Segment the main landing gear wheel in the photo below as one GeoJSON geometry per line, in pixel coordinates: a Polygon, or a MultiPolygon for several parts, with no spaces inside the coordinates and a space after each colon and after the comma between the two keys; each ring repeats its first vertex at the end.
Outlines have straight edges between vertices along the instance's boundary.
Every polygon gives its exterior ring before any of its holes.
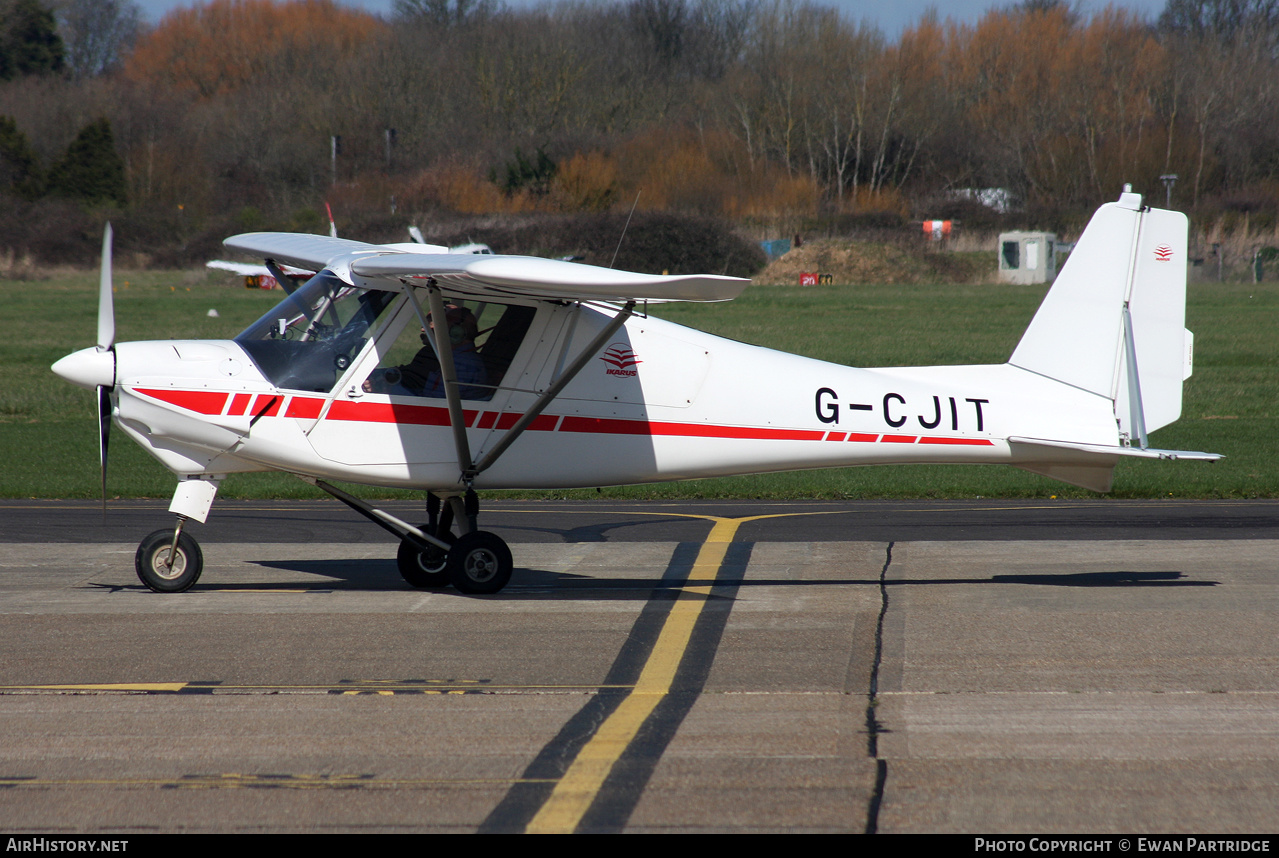
{"type": "Polygon", "coordinates": [[[154,531],[142,540],[135,557],[135,568],[142,583],[155,592],[172,593],[185,591],[195,584],[202,571],[203,562],[202,553],[197,542],[185,532],[179,535],[176,552],[171,565],[169,561],[170,550],[173,544],[173,529],[154,531]]]}
{"type": "MultiPolygon", "coordinates": [[[[404,580],[413,587],[429,589],[439,589],[449,586],[450,578],[447,568],[448,552],[433,545],[424,550],[411,540],[402,539],[397,555],[397,565],[404,580]]],[[[455,541],[453,534],[445,534],[439,538],[451,543],[455,541]]]]}
{"type": "Polygon", "coordinates": [[[460,592],[468,594],[490,594],[498,592],[509,582],[513,569],[512,555],[506,543],[499,537],[492,533],[484,531],[472,531],[459,537],[448,554],[447,561],[447,571],[450,581],[460,592]]]}

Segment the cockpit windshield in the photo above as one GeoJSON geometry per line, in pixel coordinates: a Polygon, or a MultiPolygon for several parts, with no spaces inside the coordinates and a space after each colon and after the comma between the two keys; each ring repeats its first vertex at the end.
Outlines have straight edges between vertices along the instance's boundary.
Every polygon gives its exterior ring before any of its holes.
{"type": "Polygon", "coordinates": [[[236,338],[263,374],[279,388],[321,392],[329,392],[342,374],[364,347],[375,323],[397,295],[391,292],[360,289],[348,285],[330,271],[320,272],[236,338]]]}

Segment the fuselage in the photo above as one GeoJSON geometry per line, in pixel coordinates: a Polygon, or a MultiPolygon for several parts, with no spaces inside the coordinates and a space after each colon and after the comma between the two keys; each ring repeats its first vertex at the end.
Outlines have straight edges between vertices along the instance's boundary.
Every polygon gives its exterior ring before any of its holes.
{"type": "MultiPolygon", "coordinates": [[[[1009,365],[855,369],[727,340],[650,317],[632,317],[496,462],[473,481],[481,489],[582,487],[866,464],[989,462],[1019,464],[1027,459],[1008,438],[1063,439],[1115,446],[1117,437],[1112,401],[1009,365]]],[[[376,485],[448,491],[460,487],[461,470],[444,399],[370,391],[365,383],[398,334],[419,321],[404,293],[392,297],[349,362],[291,387],[271,380],[282,372],[261,366],[261,351],[241,340],[124,342],[115,346],[114,421],[173,472],[183,476],[269,470],[376,485]]],[[[491,399],[462,401],[467,440],[476,461],[491,449],[616,311],[609,307],[529,301],[531,321],[491,399]]]]}

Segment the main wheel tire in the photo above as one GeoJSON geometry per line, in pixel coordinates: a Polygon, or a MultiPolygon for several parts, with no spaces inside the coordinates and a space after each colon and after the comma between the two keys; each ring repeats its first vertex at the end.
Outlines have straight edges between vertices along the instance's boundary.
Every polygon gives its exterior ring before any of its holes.
{"type": "Polygon", "coordinates": [[[459,537],[448,554],[447,568],[450,581],[460,592],[468,594],[490,594],[498,592],[509,582],[513,569],[512,555],[506,543],[497,535],[484,531],[473,531],[459,537]]]}
{"type": "Polygon", "coordinates": [[[180,534],[174,559],[171,567],[168,562],[173,539],[173,529],[163,529],[151,533],[141,541],[135,557],[135,566],[137,574],[142,583],[155,592],[172,593],[185,591],[196,583],[202,571],[203,561],[201,549],[196,541],[186,533],[180,534]]]}
{"type": "MultiPolygon", "coordinates": [[[[435,546],[422,550],[412,540],[405,539],[401,542],[397,555],[397,565],[404,580],[413,587],[428,589],[441,589],[449,586],[450,578],[447,568],[448,552],[435,546]]],[[[451,543],[455,541],[453,534],[445,534],[441,539],[451,543]]],[[[425,525],[420,528],[425,530],[425,525]]]]}

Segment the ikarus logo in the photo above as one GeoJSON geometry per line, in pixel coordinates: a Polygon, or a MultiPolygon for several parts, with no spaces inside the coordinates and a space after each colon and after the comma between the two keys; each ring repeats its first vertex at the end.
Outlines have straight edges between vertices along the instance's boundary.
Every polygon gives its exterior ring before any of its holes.
{"type": "Polygon", "coordinates": [[[1161,244],[1155,248],[1154,253],[1156,261],[1163,262],[1167,262],[1171,260],[1174,252],[1172,247],[1166,244],[1161,244]]]}
{"type": "Polygon", "coordinates": [[[605,371],[607,375],[627,377],[637,377],[637,371],[633,368],[641,362],[626,343],[615,343],[610,345],[600,359],[611,366],[605,371]]]}

